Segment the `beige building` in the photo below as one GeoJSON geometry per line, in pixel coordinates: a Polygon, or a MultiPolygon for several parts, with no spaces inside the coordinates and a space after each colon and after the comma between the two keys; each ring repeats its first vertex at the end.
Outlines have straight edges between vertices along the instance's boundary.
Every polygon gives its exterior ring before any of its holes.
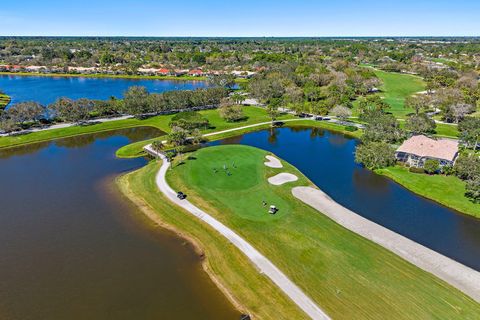
{"type": "Polygon", "coordinates": [[[427,160],[431,159],[439,161],[441,166],[450,165],[454,164],[458,155],[459,150],[457,141],[442,139],[438,140],[432,139],[423,135],[417,135],[403,142],[403,144],[396,150],[395,155],[397,160],[405,163],[411,166],[422,168],[427,160]]]}

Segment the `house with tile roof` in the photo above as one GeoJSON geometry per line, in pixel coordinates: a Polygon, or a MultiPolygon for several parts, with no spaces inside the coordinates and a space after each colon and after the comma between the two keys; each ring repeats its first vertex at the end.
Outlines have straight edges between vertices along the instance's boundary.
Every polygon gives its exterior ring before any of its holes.
{"type": "Polygon", "coordinates": [[[439,161],[440,166],[444,166],[449,165],[453,166],[458,156],[459,150],[458,141],[443,139],[436,140],[422,135],[416,135],[403,142],[403,144],[396,150],[395,155],[397,160],[405,163],[411,166],[416,167],[423,168],[426,161],[430,159],[439,161]]]}

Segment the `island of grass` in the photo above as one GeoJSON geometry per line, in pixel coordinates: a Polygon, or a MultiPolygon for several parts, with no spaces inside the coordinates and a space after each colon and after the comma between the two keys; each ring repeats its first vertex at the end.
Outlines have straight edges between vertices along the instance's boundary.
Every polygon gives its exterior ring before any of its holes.
{"type": "Polygon", "coordinates": [[[465,196],[465,182],[455,176],[435,175],[431,175],[419,173],[412,173],[405,167],[397,165],[398,166],[376,170],[376,173],[386,176],[415,193],[458,211],[475,217],[480,218],[480,204],[473,202],[465,196]]]}
{"type": "MultiPolygon", "coordinates": [[[[294,198],[291,192],[292,187],[312,185],[310,181],[291,165],[284,162],[281,170],[264,166],[266,152],[252,147],[231,145],[201,149],[189,155],[184,164],[174,166],[167,176],[168,181],[172,187],[187,194],[189,200],[237,232],[270,259],[327,312],[332,318],[377,319],[393,318],[398,319],[415,319],[434,318],[439,315],[449,319],[474,319],[480,311],[480,305],[443,281],[403,260],[389,251],[341,227],[325,216],[294,198]],[[282,172],[294,174],[300,179],[278,186],[269,185],[267,179],[282,172]],[[280,210],[274,215],[268,214],[269,205],[274,205],[280,210]]],[[[240,301],[259,318],[278,319],[278,314],[289,318],[288,314],[270,312],[278,306],[279,310],[292,310],[284,299],[276,301],[268,296],[257,295],[261,290],[251,268],[245,268],[245,258],[237,256],[235,261],[232,256],[237,250],[230,245],[226,251],[222,251],[221,246],[225,246],[219,238],[204,240],[217,234],[197,221],[200,226],[191,230],[183,224],[183,219],[191,220],[186,213],[181,212],[168,214],[161,211],[161,200],[154,181],[158,164],[152,163],[147,167],[124,178],[124,184],[128,182],[128,190],[169,224],[199,241],[207,253],[209,269],[236,300],[240,301]],[[250,282],[237,283],[232,280],[239,276],[248,277],[250,282]],[[222,262],[231,265],[229,269],[222,266],[222,262]],[[251,292],[245,288],[254,288],[251,292]]],[[[265,279],[261,278],[261,286],[265,285],[265,279]]],[[[273,290],[273,295],[277,296],[279,291],[273,290]]]]}

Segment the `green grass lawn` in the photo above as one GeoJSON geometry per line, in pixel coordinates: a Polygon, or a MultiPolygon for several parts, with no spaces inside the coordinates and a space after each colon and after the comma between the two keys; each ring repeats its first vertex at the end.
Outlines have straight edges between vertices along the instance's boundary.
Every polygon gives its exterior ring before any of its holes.
{"type": "Polygon", "coordinates": [[[436,126],[436,136],[443,137],[454,138],[458,138],[459,136],[458,126],[456,125],[451,125],[447,124],[437,123],[436,126]]]}
{"type": "Polygon", "coordinates": [[[385,249],[341,227],[328,218],[294,198],[291,193],[291,187],[299,185],[311,185],[308,179],[292,166],[284,162],[284,169],[267,168],[263,163],[267,152],[251,147],[230,145],[202,149],[190,154],[189,160],[169,171],[167,178],[174,189],[184,191],[190,200],[236,231],[269,258],[325,310],[332,318],[355,319],[475,319],[480,312],[480,305],[442,281],[412,265],[385,249]],[[268,185],[267,178],[281,172],[294,173],[299,177],[299,181],[281,186],[268,185]],[[269,215],[261,200],[276,205],[280,210],[276,216],[269,215]],[[232,175],[226,175],[222,165],[227,165],[232,175]]]}
{"type": "Polygon", "coordinates": [[[405,108],[404,105],[405,99],[409,96],[415,93],[420,92],[425,90],[425,82],[419,77],[412,75],[389,72],[379,70],[375,70],[375,74],[383,81],[383,86],[379,89],[383,90],[380,94],[391,107],[388,111],[392,112],[397,118],[405,118],[407,114],[413,112],[413,110],[405,108]]]}
{"type": "Polygon", "coordinates": [[[412,191],[420,195],[433,200],[458,211],[480,218],[480,204],[476,204],[467,199],[464,195],[465,189],[465,182],[454,176],[433,175],[410,173],[406,167],[397,166],[375,171],[388,177],[412,191]]]}

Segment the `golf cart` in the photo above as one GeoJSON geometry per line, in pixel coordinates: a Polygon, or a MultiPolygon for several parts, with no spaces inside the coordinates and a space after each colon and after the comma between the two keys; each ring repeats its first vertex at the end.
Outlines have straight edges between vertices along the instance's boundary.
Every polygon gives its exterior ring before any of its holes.
{"type": "Polygon", "coordinates": [[[276,214],[278,211],[279,210],[275,207],[277,206],[271,205],[269,210],[269,214],[276,214]]]}
{"type": "Polygon", "coordinates": [[[178,193],[177,191],[177,198],[181,200],[183,200],[187,197],[184,193],[179,191],[178,193]]]}

